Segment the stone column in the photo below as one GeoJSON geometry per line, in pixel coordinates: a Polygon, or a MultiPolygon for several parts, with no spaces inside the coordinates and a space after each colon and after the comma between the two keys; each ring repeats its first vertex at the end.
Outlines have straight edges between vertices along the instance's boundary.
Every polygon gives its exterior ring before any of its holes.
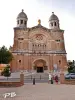
{"type": "Polygon", "coordinates": [[[21,72],[20,77],[20,81],[22,84],[23,86],[24,84],[24,76],[23,72],[21,72]]]}
{"type": "Polygon", "coordinates": [[[65,80],[64,73],[62,71],[60,74],[60,84],[65,84],[65,80]]]}
{"type": "Polygon", "coordinates": [[[49,71],[52,71],[53,69],[53,57],[52,53],[49,57],[49,71]]]}

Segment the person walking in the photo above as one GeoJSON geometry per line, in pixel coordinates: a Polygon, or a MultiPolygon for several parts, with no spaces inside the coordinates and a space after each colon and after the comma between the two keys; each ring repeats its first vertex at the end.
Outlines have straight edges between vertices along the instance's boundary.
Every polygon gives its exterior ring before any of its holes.
{"type": "Polygon", "coordinates": [[[33,78],[33,85],[35,85],[35,78],[33,78]]]}
{"type": "Polygon", "coordinates": [[[52,82],[51,81],[51,77],[52,78],[51,74],[49,72],[49,79],[48,83],[52,82]]]}
{"type": "Polygon", "coordinates": [[[57,74],[55,77],[55,81],[58,85],[58,79],[59,81],[57,74]]]}
{"type": "Polygon", "coordinates": [[[53,84],[53,77],[51,77],[51,84],[53,84]]]}

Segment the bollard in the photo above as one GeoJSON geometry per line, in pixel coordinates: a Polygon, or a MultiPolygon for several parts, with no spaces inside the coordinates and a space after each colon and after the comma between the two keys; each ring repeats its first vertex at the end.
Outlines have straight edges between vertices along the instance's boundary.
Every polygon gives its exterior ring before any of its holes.
{"type": "Polygon", "coordinates": [[[35,85],[35,78],[33,78],[33,85],[35,85]]]}

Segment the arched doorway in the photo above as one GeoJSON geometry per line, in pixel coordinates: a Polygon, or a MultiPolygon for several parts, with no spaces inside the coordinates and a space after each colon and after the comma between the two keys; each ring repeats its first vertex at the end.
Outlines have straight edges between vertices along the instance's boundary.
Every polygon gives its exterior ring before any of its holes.
{"type": "Polygon", "coordinates": [[[48,66],[46,65],[46,61],[42,59],[37,59],[39,60],[34,61],[33,65],[33,69],[37,71],[38,73],[42,72],[41,73],[45,71],[43,70],[48,70],[48,66]]]}

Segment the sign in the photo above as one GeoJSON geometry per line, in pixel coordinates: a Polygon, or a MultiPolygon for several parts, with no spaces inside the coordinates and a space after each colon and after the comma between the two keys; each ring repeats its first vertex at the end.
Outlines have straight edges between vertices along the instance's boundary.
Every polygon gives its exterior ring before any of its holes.
{"type": "Polygon", "coordinates": [[[55,64],[53,65],[54,69],[54,72],[57,72],[58,69],[57,64],[55,64]]]}
{"type": "Polygon", "coordinates": [[[16,96],[16,93],[14,92],[10,92],[12,93],[7,93],[3,94],[3,96],[4,98],[11,97],[11,98],[16,96]]]}

